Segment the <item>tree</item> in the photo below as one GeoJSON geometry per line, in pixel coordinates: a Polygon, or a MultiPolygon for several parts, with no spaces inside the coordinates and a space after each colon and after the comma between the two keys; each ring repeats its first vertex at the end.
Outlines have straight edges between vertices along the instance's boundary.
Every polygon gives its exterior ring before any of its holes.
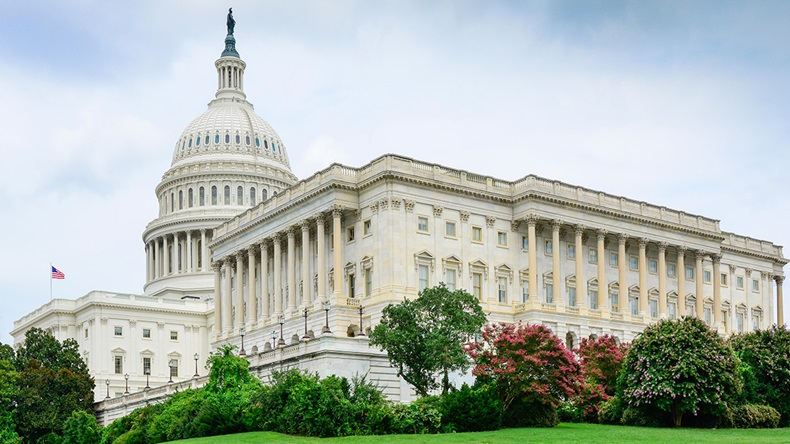
{"type": "Polygon", "coordinates": [[[614,336],[604,335],[594,339],[583,338],[575,351],[579,357],[583,377],[587,383],[600,385],[604,393],[609,396],[614,396],[616,384],[622,365],[623,360],[627,350],[627,346],[619,344],[614,336]]]}
{"type": "Polygon", "coordinates": [[[581,377],[580,367],[572,354],[549,328],[540,324],[530,325],[517,325],[500,323],[486,326],[482,332],[483,343],[470,344],[468,349],[476,364],[472,372],[480,382],[493,388],[501,400],[506,412],[516,400],[529,405],[541,405],[555,409],[562,400],[569,398],[577,393],[581,377]]]}
{"type": "Polygon", "coordinates": [[[717,334],[708,328],[702,320],[691,317],[685,317],[679,320],[662,320],[648,327],[634,340],[624,361],[618,384],[618,392],[622,392],[623,400],[628,406],[644,411],[652,409],[671,414],[674,425],[680,427],[684,413],[721,415],[736,400],[741,388],[736,372],[737,363],[732,350],[717,334]]]}
{"type": "Polygon", "coordinates": [[[62,444],[96,444],[100,441],[101,435],[100,429],[95,417],[91,414],[81,410],[73,411],[69,418],[65,421],[63,429],[63,440],[62,444]]]}
{"type": "Polygon", "coordinates": [[[471,336],[479,332],[486,319],[478,300],[466,291],[460,289],[452,292],[442,283],[438,286],[421,291],[417,299],[411,300],[407,299],[399,304],[391,304],[384,308],[381,321],[370,335],[372,344],[386,350],[391,364],[397,368],[398,374],[414,387],[421,396],[426,396],[441,385],[442,392],[446,393],[450,387],[449,376],[450,371],[467,371],[471,364],[469,357],[462,347],[471,336]],[[441,384],[436,380],[440,374],[442,378],[441,384]]]}
{"type": "Polygon", "coordinates": [[[15,364],[18,371],[22,371],[31,360],[36,360],[40,366],[56,370],[67,368],[78,373],[88,373],[87,364],[80,358],[78,343],[73,339],[67,339],[61,343],[52,335],[35,326],[25,333],[25,340],[21,347],[16,351],[15,364]]]}
{"type": "Polygon", "coordinates": [[[766,404],[776,409],[781,414],[780,427],[787,427],[790,423],[790,332],[784,324],[778,328],[775,324],[772,328],[734,336],[731,340],[736,356],[741,360],[739,369],[744,385],[744,401],[751,404],[766,404]]]}

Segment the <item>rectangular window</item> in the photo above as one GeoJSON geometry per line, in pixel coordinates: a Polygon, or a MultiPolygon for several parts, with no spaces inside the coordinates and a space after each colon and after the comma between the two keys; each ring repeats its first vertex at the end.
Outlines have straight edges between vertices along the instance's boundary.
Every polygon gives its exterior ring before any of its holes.
{"type": "Polygon", "coordinates": [[[348,276],[348,297],[350,298],[354,298],[355,296],[355,275],[351,272],[348,276]]]}
{"type": "Polygon", "coordinates": [[[706,283],[711,283],[712,279],[712,274],[710,271],[706,270],[704,270],[703,273],[703,282],[706,283]]]}
{"type": "Polygon", "coordinates": [[[123,328],[119,326],[115,326],[114,329],[114,336],[122,336],[123,334],[123,328]]]}
{"type": "Polygon", "coordinates": [[[630,270],[637,271],[639,268],[639,264],[638,257],[634,256],[630,256],[629,259],[629,266],[630,270]]]}
{"type": "Polygon", "coordinates": [[[529,248],[529,240],[528,236],[522,236],[522,249],[524,250],[528,250],[529,248]]]}
{"type": "Polygon", "coordinates": [[[455,222],[447,221],[445,224],[445,236],[455,238],[456,236],[456,226],[455,222]]]}
{"type": "Polygon", "coordinates": [[[589,290],[589,307],[592,309],[598,309],[598,291],[596,290],[589,290]]]}
{"type": "Polygon", "coordinates": [[[657,273],[657,261],[652,259],[648,261],[648,271],[651,273],[657,273]]]}
{"type": "Polygon", "coordinates": [[[422,291],[429,287],[428,275],[429,269],[427,265],[421,265],[418,267],[419,277],[419,291],[422,291]]]}
{"type": "Polygon", "coordinates": [[[618,253],[613,252],[609,252],[609,262],[610,266],[614,266],[614,267],[618,266],[619,262],[619,258],[618,253]]]}
{"type": "Polygon", "coordinates": [[[507,303],[507,277],[498,277],[498,299],[500,303],[507,303]]]}
{"type": "Polygon", "coordinates": [[[576,249],[574,244],[568,244],[566,250],[566,254],[568,259],[575,259],[576,255],[576,249]]]}
{"type": "Polygon", "coordinates": [[[355,240],[355,230],[353,226],[347,228],[347,242],[351,242],[355,240]]]}
{"type": "Polygon", "coordinates": [[[744,317],[743,313],[738,313],[736,317],[737,332],[739,333],[743,333],[744,325],[744,317]]]}
{"type": "Polygon", "coordinates": [[[703,313],[704,315],[704,321],[709,327],[711,324],[711,311],[710,307],[704,307],[703,313]]]}
{"type": "Polygon", "coordinates": [[[84,338],[87,339],[88,339],[88,329],[86,329],[88,328],[84,329],[84,338]]]}
{"type": "Polygon", "coordinates": [[[363,235],[365,236],[370,235],[372,231],[371,230],[372,226],[371,224],[371,220],[367,220],[363,222],[363,235]]]}
{"type": "Polygon", "coordinates": [[[522,284],[522,302],[527,302],[529,298],[529,282],[527,281],[523,281],[522,284]]]}
{"type": "Polygon", "coordinates": [[[752,282],[752,290],[756,292],[760,291],[759,290],[759,280],[757,279],[753,279],[752,282]]]}
{"type": "Polygon", "coordinates": [[[482,228],[473,226],[472,229],[472,241],[475,242],[482,242],[482,228]]]}
{"type": "Polygon", "coordinates": [[[667,308],[669,319],[674,320],[676,317],[676,305],[673,301],[672,303],[668,303],[667,308]]]}
{"type": "Polygon", "coordinates": [[[667,266],[667,276],[670,277],[675,277],[676,275],[676,264],[672,263],[668,263],[667,266]]]}
{"type": "Polygon", "coordinates": [[[472,273],[472,287],[473,291],[472,293],[478,300],[482,300],[482,273],[472,273]]]}
{"type": "Polygon", "coordinates": [[[426,217],[421,216],[419,217],[418,218],[418,231],[423,232],[428,232],[428,218],[426,217]]]}
{"type": "Polygon", "coordinates": [[[649,302],[649,307],[650,315],[653,319],[654,318],[658,317],[658,301],[653,299],[652,298],[649,302]]]}
{"type": "Polygon", "coordinates": [[[685,278],[688,280],[694,280],[694,268],[691,266],[686,266],[685,269],[685,278]]]}
{"type": "Polygon", "coordinates": [[[114,370],[115,374],[122,374],[123,372],[123,357],[121,356],[114,356],[114,370]]]}
{"type": "Polygon", "coordinates": [[[598,250],[590,248],[588,252],[588,259],[589,263],[593,264],[597,264],[598,262],[598,256],[597,251],[598,250]]]}
{"type": "Polygon", "coordinates": [[[633,296],[629,296],[629,302],[628,300],[630,313],[633,315],[638,315],[639,313],[639,308],[638,297],[633,296]]]}
{"type": "Polygon", "coordinates": [[[143,373],[145,374],[149,374],[150,376],[151,366],[151,358],[149,357],[144,357],[143,360],[143,373]]]}
{"type": "Polygon", "coordinates": [[[612,312],[618,312],[619,310],[619,297],[618,293],[612,292],[610,294],[610,308],[612,312]]]}
{"type": "Polygon", "coordinates": [[[177,341],[178,339],[178,332],[176,331],[170,331],[170,340],[177,341]]]}
{"type": "Polygon", "coordinates": [[[453,291],[457,290],[456,289],[456,270],[454,269],[450,269],[446,270],[446,283],[448,290],[453,291]]]}
{"type": "Polygon", "coordinates": [[[752,318],[752,326],[753,330],[759,330],[760,328],[760,319],[758,315],[753,315],[752,318]]]}
{"type": "Polygon", "coordinates": [[[577,305],[576,304],[576,288],[574,287],[569,287],[568,290],[568,305],[572,307],[577,305]]]}
{"type": "Polygon", "coordinates": [[[743,289],[744,287],[744,281],[743,277],[739,276],[737,276],[736,279],[736,287],[739,289],[743,289]]]}
{"type": "Polygon", "coordinates": [[[553,303],[553,284],[549,283],[548,283],[546,284],[545,285],[545,298],[547,303],[553,303]]]}
{"type": "Polygon", "coordinates": [[[721,274],[720,277],[720,282],[722,286],[727,286],[728,284],[728,275],[726,274],[721,274]]]}
{"type": "Polygon", "coordinates": [[[369,269],[365,269],[365,295],[369,297],[372,293],[372,269],[368,268],[369,269]]]}
{"type": "Polygon", "coordinates": [[[546,240],[544,250],[546,255],[552,255],[553,253],[553,244],[551,240],[546,240]]]}
{"type": "Polygon", "coordinates": [[[142,331],[142,337],[145,338],[151,338],[151,329],[145,328],[142,331]]]}
{"type": "Polygon", "coordinates": [[[498,242],[498,246],[501,246],[506,247],[508,243],[507,242],[507,233],[505,232],[500,231],[497,236],[498,242]]]}
{"type": "Polygon", "coordinates": [[[174,378],[178,377],[178,365],[177,361],[173,360],[171,361],[170,370],[170,375],[171,379],[174,378]]]}

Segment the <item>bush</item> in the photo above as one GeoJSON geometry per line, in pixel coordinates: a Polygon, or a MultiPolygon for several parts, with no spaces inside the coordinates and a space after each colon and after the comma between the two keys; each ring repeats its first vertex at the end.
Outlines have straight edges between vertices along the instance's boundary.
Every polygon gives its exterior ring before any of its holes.
{"type": "Polygon", "coordinates": [[[616,396],[601,403],[598,412],[598,422],[602,424],[613,424],[611,425],[621,424],[624,409],[622,399],[616,396]]]}
{"type": "Polygon", "coordinates": [[[630,426],[649,427],[659,427],[663,425],[660,412],[653,409],[645,408],[638,408],[628,405],[622,413],[621,424],[630,426]]]}
{"type": "Polygon", "coordinates": [[[196,390],[188,389],[174,395],[166,401],[161,414],[154,418],[148,432],[149,438],[154,442],[162,442],[200,436],[195,420],[206,398],[207,392],[203,390],[196,390]]]}
{"type": "Polygon", "coordinates": [[[410,404],[396,404],[391,406],[388,413],[390,417],[389,422],[389,429],[388,433],[395,434],[435,434],[440,432],[442,423],[437,398],[433,397],[424,397],[410,404]]]}
{"type": "Polygon", "coordinates": [[[549,404],[544,404],[520,400],[512,403],[510,408],[504,412],[503,423],[504,427],[553,427],[559,424],[558,409],[549,404]]]}
{"type": "Polygon", "coordinates": [[[100,443],[103,444],[112,444],[123,435],[132,429],[134,424],[131,414],[117,419],[105,427],[101,429],[102,435],[100,443]]]}
{"type": "Polygon", "coordinates": [[[560,422],[579,423],[583,421],[583,408],[579,405],[575,404],[571,401],[567,401],[560,404],[557,410],[558,412],[558,418],[560,422]]]}
{"type": "Polygon", "coordinates": [[[63,444],[95,444],[99,442],[101,437],[100,429],[95,417],[91,414],[81,410],[72,412],[71,416],[64,422],[63,433],[63,444]]]}
{"type": "Polygon", "coordinates": [[[757,405],[747,404],[732,408],[732,414],[733,426],[737,428],[778,428],[780,420],[780,415],[778,411],[772,407],[764,405],[757,405]]]}
{"type": "Polygon", "coordinates": [[[501,425],[503,408],[501,403],[493,393],[485,387],[471,388],[465,383],[460,390],[451,392],[441,397],[440,408],[443,431],[462,432],[497,430],[501,425]]]}

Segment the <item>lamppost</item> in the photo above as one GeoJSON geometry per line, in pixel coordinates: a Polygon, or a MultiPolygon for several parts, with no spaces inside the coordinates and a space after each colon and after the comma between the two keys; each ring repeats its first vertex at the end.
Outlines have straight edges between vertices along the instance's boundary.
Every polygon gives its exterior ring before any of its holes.
{"type": "Polygon", "coordinates": [[[176,360],[172,359],[169,362],[169,379],[168,383],[172,383],[174,382],[172,378],[173,376],[173,368],[177,367],[177,364],[176,360]]]}
{"type": "Polygon", "coordinates": [[[129,394],[128,387],[129,374],[128,373],[124,375],[125,381],[125,390],[124,394],[129,394]]]}
{"type": "Polygon", "coordinates": [[[279,348],[280,347],[285,347],[286,343],[283,336],[283,326],[285,322],[285,318],[284,315],[279,315],[278,320],[280,327],[280,336],[277,344],[279,348]]]}
{"type": "Polygon", "coordinates": [[[246,354],[244,347],[244,337],[246,333],[246,331],[244,327],[240,328],[240,329],[239,333],[241,337],[241,349],[239,355],[239,356],[243,357],[247,355],[246,354]]]}
{"type": "Polygon", "coordinates": [[[322,330],[322,334],[323,333],[331,334],[332,333],[328,324],[328,312],[330,308],[330,303],[329,301],[325,301],[322,306],[325,312],[325,325],[322,330]]]}
{"type": "Polygon", "coordinates": [[[146,383],[145,390],[149,390],[150,389],[149,382],[150,368],[146,368],[144,369],[144,373],[146,376],[146,383]]]}
{"type": "Polygon", "coordinates": [[[307,332],[308,313],[308,309],[309,308],[305,307],[303,312],[304,320],[304,334],[302,338],[304,340],[308,340],[310,339],[307,332]]]}
{"type": "Polygon", "coordinates": [[[276,344],[277,334],[276,330],[273,330],[271,335],[272,341],[272,347],[273,349],[276,348],[276,344]]]}
{"type": "Polygon", "coordinates": [[[360,331],[358,336],[365,336],[364,330],[362,326],[362,322],[363,310],[364,309],[362,305],[360,305],[359,310],[360,327],[360,331]]]}
{"type": "Polygon", "coordinates": [[[108,379],[106,379],[105,382],[107,389],[107,395],[105,399],[110,399],[110,394],[109,390],[110,380],[108,379]]]}
{"type": "Polygon", "coordinates": [[[198,370],[198,366],[199,354],[197,353],[195,353],[193,357],[195,361],[195,373],[194,377],[197,378],[199,377],[198,370]]]}

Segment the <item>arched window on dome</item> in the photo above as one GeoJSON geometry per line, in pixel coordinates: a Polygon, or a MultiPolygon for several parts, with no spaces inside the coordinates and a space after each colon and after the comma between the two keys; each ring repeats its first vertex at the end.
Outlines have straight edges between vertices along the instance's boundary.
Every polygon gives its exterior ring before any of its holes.
{"type": "Polygon", "coordinates": [[[211,189],[211,205],[217,205],[217,198],[218,200],[217,192],[217,188],[216,186],[212,186],[211,189]]]}
{"type": "Polygon", "coordinates": [[[250,190],[250,205],[252,206],[256,205],[256,191],[255,187],[251,187],[250,190]]]}
{"type": "Polygon", "coordinates": [[[272,195],[272,197],[276,197],[277,195],[277,191],[274,191],[272,195]]]}
{"type": "Polygon", "coordinates": [[[178,206],[179,210],[182,210],[183,208],[183,190],[179,190],[179,202],[178,206]]]}
{"type": "Polygon", "coordinates": [[[230,143],[230,134],[227,134],[226,132],[225,137],[225,143],[228,144],[230,143]]]}
{"type": "Polygon", "coordinates": [[[235,143],[238,145],[242,144],[241,143],[241,138],[239,134],[236,134],[235,137],[235,143]]]}
{"type": "Polygon", "coordinates": [[[255,141],[256,147],[259,148],[260,146],[260,141],[259,137],[256,136],[255,141]]]}
{"type": "Polygon", "coordinates": [[[246,145],[249,146],[251,143],[251,139],[249,135],[246,135],[245,140],[246,145]]]}
{"type": "Polygon", "coordinates": [[[171,212],[174,212],[175,210],[175,197],[174,193],[171,193],[170,199],[171,207],[171,212]]]}
{"type": "Polygon", "coordinates": [[[181,149],[183,152],[184,147],[185,149],[186,139],[184,139],[185,140],[182,140],[181,149]]]}
{"type": "Polygon", "coordinates": [[[267,194],[268,194],[266,189],[263,189],[261,193],[261,200],[262,202],[266,200],[267,200],[267,194]]]}
{"type": "Polygon", "coordinates": [[[215,135],[214,144],[218,145],[220,142],[220,135],[218,134],[215,135]]]}
{"type": "Polygon", "coordinates": [[[205,140],[204,144],[207,146],[209,145],[210,141],[210,136],[208,135],[205,136],[205,140]]]}
{"type": "Polygon", "coordinates": [[[236,202],[237,200],[237,205],[243,205],[243,188],[242,186],[238,186],[237,191],[237,197],[236,202]]]}
{"type": "Polygon", "coordinates": [[[267,151],[269,148],[268,141],[266,140],[264,140],[264,146],[267,151]]]}
{"type": "Polygon", "coordinates": [[[226,205],[230,205],[230,186],[226,185],[224,188],[224,204],[226,205]]]}
{"type": "Polygon", "coordinates": [[[189,138],[188,147],[189,148],[191,148],[192,144],[192,138],[189,138]]]}
{"type": "Polygon", "coordinates": [[[201,186],[199,189],[199,204],[200,206],[204,206],[205,204],[205,191],[204,187],[201,186]]]}
{"type": "Polygon", "coordinates": [[[194,203],[194,195],[193,190],[194,189],[190,188],[188,190],[188,207],[191,208],[193,207],[194,203]]]}
{"type": "Polygon", "coordinates": [[[196,143],[196,147],[200,145],[201,140],[201,136],[199,134],[196,138],[195,145],[196,143]]]}

